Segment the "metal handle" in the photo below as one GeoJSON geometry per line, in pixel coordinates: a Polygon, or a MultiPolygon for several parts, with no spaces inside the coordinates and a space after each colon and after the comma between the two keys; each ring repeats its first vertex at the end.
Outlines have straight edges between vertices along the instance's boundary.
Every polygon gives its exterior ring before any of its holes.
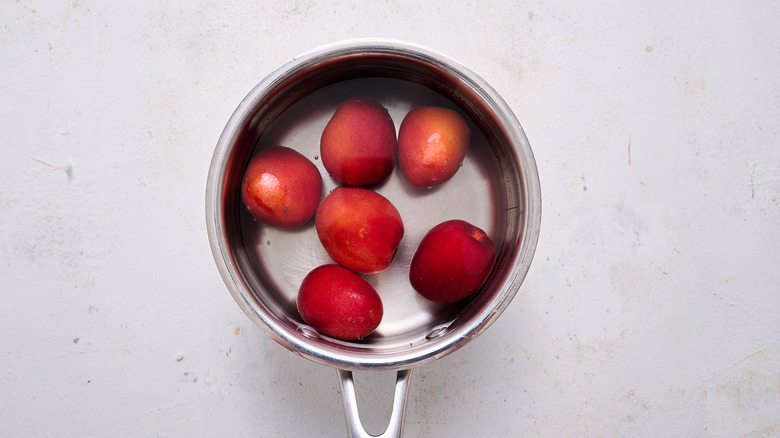
{"type": "Polygon", "coordinates": [[[348,438],[400,438],[402,434],[408,389],[411,376],[411,369],[403,370],[397,372],[392,410],[388,426],[384,432],[379,435],[372,435],[365,431],[359,415],[352,372],[344,370],[338,370],[342,397],[346,419],[348,432],[348,438]]]}

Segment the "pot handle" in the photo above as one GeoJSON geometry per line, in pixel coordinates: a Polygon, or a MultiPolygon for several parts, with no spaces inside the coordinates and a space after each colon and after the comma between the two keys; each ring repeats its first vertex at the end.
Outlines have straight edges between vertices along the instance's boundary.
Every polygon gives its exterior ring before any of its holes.
{"type": "Polygon", "coordinates": [[[338,370],[339,378],[341,386],[341,391],[348,431],[348,438],[400,438],[402,434],[406,403],[411,375],[411,369],[397,371],[394,395],[391,416],[386,430],[379,435],[372,435],[365,431],[361,422],[358,409],[352,371],[338,370]]]}

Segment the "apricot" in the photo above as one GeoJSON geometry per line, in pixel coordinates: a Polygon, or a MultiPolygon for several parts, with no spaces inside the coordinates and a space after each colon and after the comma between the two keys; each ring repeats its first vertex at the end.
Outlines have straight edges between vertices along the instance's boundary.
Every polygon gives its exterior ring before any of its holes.
{"type": "Polygon", "coordinates": [[[387,268],[394,258],[404,233],[404,226],[399,212],[389,200],[372,190],[362,187],[340,186],[327,195],[320,205],[315,216],[315,227],[320,241],[331,258],[338,263],[352,270],[362,273],[377,273],[387,268]]]}
{"type": "Polygon", "coordinates": [[[317,267],[307,274],[300,285],[297,301],[298,311],[304,321],[324,335],[344,340],[356,340],[366,337],[377,328],[383,318],[383,305],[379,295],[370,283],[356,273],[336,264],[329,264],[317,267]]]}
{"type": "Polygon", "coordinates": [[[286,229],[299,228],[313,216],[322,198],[322,178],[315,165],[299,152],[285,146],[272,146],[262,150],[251,158],[244,175],[241,187],[242,200],[252,216],[266,225],[286,229]]]}
{"type": "Polygon", "coordinates": [[[470,131],[464,119],[456,111],[441,107],[418,107],[411,110],[404,118],[399,129],[398,140],[398,158],[400,167],[406,178],[413,187],[421,189],[437,186],[452,178],[457,172],[466,156],[470,140],[470,131]]]}
{"type": "Polygon", "coordinates": [[[410,266],[409,279],[413,288],[423,296],[431,301],[445,303],[458,301],[467,297],[479,289],[489,276],[496,258],[496,248],[489,236],[481,229],[463,220],[450,220],[434,226],[421,240],[413,256],[410,266]]]}
{"type": "Polygon", "coordinates": [[[386,108],[375,100],[364,98],[352,98],[341,104],[327,124],[321,136],[320,153],[323,165],[329,174],[338,182],[349,185],[368,185],[380,183],[387,179],[395,166],[397,147],[395,126],[386,108]]]}

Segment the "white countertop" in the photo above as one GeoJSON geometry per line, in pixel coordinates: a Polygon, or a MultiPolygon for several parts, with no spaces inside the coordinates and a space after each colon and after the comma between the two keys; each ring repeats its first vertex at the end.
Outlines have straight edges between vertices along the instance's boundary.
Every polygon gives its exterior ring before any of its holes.
{"type": "MultiPolygon", "coordinates": [[[[780,35],[778,2],[565,2],[359,2],[348,4],[325,2],[46,2],[32,0],[0,3],[0,286],[0,436],[216,437],[346,437],[336,372],[290,353],[249,322],[226,290],[212,258],[205,230],[204,189],[211,156],[224,124],[243,96],[266,75],[298,54],[330,42],[359,37],[389,37],[422,44],[458,60],[486,79],[506,99],[525,129],[536,156],[543,194],[542,232],[534,261],[519,294],[495,324],[460,351],[414,371],[406,417],[406,437],[753,437],[780,436],[780,35]]],[[[390,391],[387,373],[357,376],[362,413],[373,432],[381,430],[390,391]]]]}

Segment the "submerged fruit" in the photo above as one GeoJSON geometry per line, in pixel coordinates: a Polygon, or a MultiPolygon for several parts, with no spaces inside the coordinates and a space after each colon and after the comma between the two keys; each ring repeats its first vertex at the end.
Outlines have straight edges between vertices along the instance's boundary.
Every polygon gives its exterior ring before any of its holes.
{"type": "Polygon", "coordinates": [[[450,220],[435,226],[422,239],[411,261],[409,279],[414,289],[429,300],[437,302],[453,302],[466,298],[480,288],[491,272],[496,256],[495,245],[487,234],[481,229],[463,220],[450,220]]]}
{"type": "Polygon", "coordinates": [[[400,126],[398,137],[398,150],[399,164],[406,178],[413,187],[422,189],[437,186],[452,178],[460,167],[466,155],[470,140],[470,131],[463,117],[453,110],[441,107],[418,107],[411,110],[405,117],[400,126]]]}
{"type": "Polygon", "coordinates": [[[291,148],[280,146],[273,146],[262,150],[252,157],[244,174],[241,189],[242,201],[254,218],[268,225],[286,229],[299,228],[313,216],[322,197],[322,178],[314,164],[304,156],[291,148]]]}
{"type": "Polygon", "coordinates": [[[388,178],[395,165],[397,146],[395,126],[386,108],[374,100],[363,98],[353,98],[344,102],[335,112],[322,133],[320,147],[320,153],[324,167],[333,178],[342,183],[349,185],[367,185],[380,183],[388,178]]]}
{"type": "Polygon", "coordinates": [[[361,276],[339,265],[330,264],[316,267],[302,280],[297,299],[297,305],[299,313],[305,322],[324,335],[344,340],[356,340],[366,337],[377,328],[383,318],[383,305],[380,297],[374,288],[361,276]]]}
{"type": "Polygon", "coordinates": [[[334,261],[352,270],[363,273],[374,273],[382,271],[388,267],[393,259],[404,233],[404,227],[400,214],[388,199],[369,189],[358,187],[341,186],[336,188],[322,201],[315,217],[315,225],[318,236],[326,251],[334,261]]]}

